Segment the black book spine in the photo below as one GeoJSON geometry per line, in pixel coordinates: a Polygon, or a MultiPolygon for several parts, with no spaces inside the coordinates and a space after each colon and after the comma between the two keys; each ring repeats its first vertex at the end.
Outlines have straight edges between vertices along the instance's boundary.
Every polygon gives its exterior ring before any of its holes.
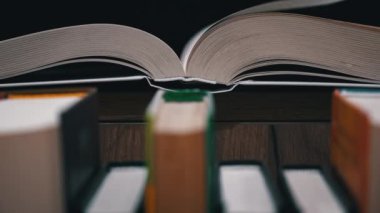
{"type": "Polygon", "coordinates": [[[91,91],[84,98],[62,114],[60,119],[61,135],[61,148],[63,153],[62,157],[63,181],[64,200],[67,212],[76,212],[78,203],[86,186],[94,177],[100,168],[99,137],[97,116],[97,102],[96,93],[91,91]]]}

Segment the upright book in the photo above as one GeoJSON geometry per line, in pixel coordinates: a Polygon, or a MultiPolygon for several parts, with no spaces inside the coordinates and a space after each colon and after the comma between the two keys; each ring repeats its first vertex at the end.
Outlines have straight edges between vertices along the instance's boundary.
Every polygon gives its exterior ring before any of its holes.
{"type": "Polygon", "coordinates": [[[271,2],[234,13],[206,27],[189,40],[180,57],[166,44],[158,38],[144,31],[131,27],[112,24],[91,24],[67,27],[40,32],[6,40],[0,42],[0,87],[114,81],[122,81],[144,79],[152,80],[153,85],[163,81],[196,81],[233,87],[237,85],[278,85],[357,86],[380,87],[380,74],[378,70],[380,63],[380,28],[378,27],[292,13],[270,12],[272,11],[287,10],[335,3],[341,0],[311,0],[307,1],[291,0],[271,2]],[[107,62],[126,66],[135,70],[135,73],[127,69],[124,74],[112,75],[110,71],[100,71],[102,78],[91,78],[87,77],[70,79],[55,76],[55,82],[50,79],[43,81],[35,75],[27,80],[18,77],[41,70],[61,65],[81,62],[107,62]]]}
{"type": "Polygon", "coordinates": [[[331,162],[347,185],[357,202],[361,212],[378,212],[380,209],[380,204],[378,200],[380,196],[380,124],[380,90],[376,89],[344,89],[335,91],[333,96],[332,117],[332,134],[330,148],[331,158],[331,162]]]}
{"type": "Polygon", "coordinates": [[[50,90],[7,92],[3,93],[4,99],[0,99],[0,203],[0,211],[5,213],[18,212],[72,212],[75,201],[98,168],[99,157],[98,148],[98,133],[97,128],[95,90],[67,90],[63,91],[50,90]]]}
{"type": "Polygon", "coordinates": [[[167,92],[158,91],[147,110],[147,118],[148,122],[147,127],[146,154],[149,173],[145,196],[146,212],[190,212],[215,212],[217,192],[217,166],[215,162],[215,150],[212,132],[213,102],[211,94],[200,91],[194,91],[167,92]]]}

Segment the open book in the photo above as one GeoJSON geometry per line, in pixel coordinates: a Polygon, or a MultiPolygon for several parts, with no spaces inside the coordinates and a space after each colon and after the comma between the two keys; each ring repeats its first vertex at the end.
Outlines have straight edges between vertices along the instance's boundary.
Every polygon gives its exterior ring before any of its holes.
{"type": "MultiPolygon", "coordinates": [[[[153,84],[164,81],[196,81],[233,87],[237,85],[296,85],[359,86],[378,87],[380,83],[380,27],[371,26],[291,13],[272,12],[335,3],[340,0],[285,0],[272,2],[246,9],[230,15],[206,27],[189,40],[180,57],[162,40],[142,30],[126,26],[111,24],[90,24],[66,27],[39,32],[6,40],[0,42],[0,87],[34,85],[43,85],[94,82],[138,80],[146,78],[153,84]],[[62,65],[83,62],[104,62],[126,66],[135,70],[118,76],[103,74],[101,78],[61,79],[42,81],[32,79],[25,82],[13,81],[14,77],[62,65]]],[[[111,72],[107,69],[101,72],[111,72]]]]}

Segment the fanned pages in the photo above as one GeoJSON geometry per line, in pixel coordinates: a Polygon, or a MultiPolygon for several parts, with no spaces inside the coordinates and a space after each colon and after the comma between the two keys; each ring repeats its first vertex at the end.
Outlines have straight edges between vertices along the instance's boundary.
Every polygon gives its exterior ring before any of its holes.
{"type": "Polygon", "coordinates": [[[191,39],[184,49],[180,59],[170,47],[157,37],[141,30],[126,26],[111,24],[91,24],[67,27],[40,32],[6,40],[0,42],[0,87],[12,86],[95,82],[146,79],[158,82],[179,80],[218,84],[234,87],[239,84],[246,85],[301,85],[334,86],[338,85],[380,87],[380,74],[378,70],[380,63],[380,27],[370,26],[298,14],[275,12],[271,11],[302,8],[312,6],[333,4],[341,0],[316,0],[310,1],[289,0],[273,2],[246,9],[230,15],[203,29],[191,39]],[[77,79],[61,79],[57,81],[43,82],[32,79],[28,82],[18,82],[14,77],[56,66],[79,62],[93,62],[112,63],[129,67],[138,71],[131,74],[126,71],[124,76],[119,76],[115,79],[110,77],[77,79]]]}
{"type": "Polygon", "coordinates": [[[256,74],[255,68],[266,66],[282,64],[307,66],[329,70],[331,74],[342,75],[380,81],[380,75],[377,69],[380,63],[380,30],[377,28],[301,15],[280,13],[261,13],[252,15],[240,16],[225,21],[213,27],[201,37],[193,49],[187,63],[187,75],[199,78],[203,78],[226,84],[232,83],[243,74],[243,79],[256,74]]]}
{"type": "Polygon", "coordinates": [[[3,41],[0,44],[0,78],[5,78],[26,73],[31,70],[43,69],[44,67],[79,59],[86,60],[100,61],[106,59],[112,63],[118,63],[138,69],[152,78],[167,78],[181,76],[181,65],[174,51],[158,38],[148,33],[135,28],[120,25],[108,24],[89,24],[62,28],[40,32],[3,41]]]}

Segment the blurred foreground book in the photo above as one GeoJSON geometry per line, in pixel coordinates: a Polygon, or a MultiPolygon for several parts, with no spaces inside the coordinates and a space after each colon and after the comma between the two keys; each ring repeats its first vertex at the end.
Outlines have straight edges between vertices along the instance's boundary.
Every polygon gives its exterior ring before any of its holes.
{"type": "Polygon", "coordinates": [[[379,200],[380,196],[380,90],[372,89],[343,89],[334,91],[333,100],[331,154],[331,162],[346,183],[351,192],[357,201],[361,212],[380,212],[380,204],[379,200]]]}
{"type": "Polygon", "coordinates": [[[0,212],[61,212],[70,211],[71,205],[77,197],[94,172],[98,156],[97,152],[98,139],[95,91],[90,89],[72,90],[43,90],[8,92],[2,93],[0,103],[0,212]]]}
{"type": "Polygon", "coordinates": [[[148,122],[147,131],[146,154],[149,171],[148,183],[146,190],[146,206],[145,210],[148,212],[187,212],[191,213],[196,212],[215,212],[217,188],[217,165],[215,161],[215,148],[213,138],[213,126],[211,121],[214,114],[213,98],[210,94],[196,90],[186,90],[175,92],[168,92],[158,91],[147,110],[146,118],[148,122]]]}

